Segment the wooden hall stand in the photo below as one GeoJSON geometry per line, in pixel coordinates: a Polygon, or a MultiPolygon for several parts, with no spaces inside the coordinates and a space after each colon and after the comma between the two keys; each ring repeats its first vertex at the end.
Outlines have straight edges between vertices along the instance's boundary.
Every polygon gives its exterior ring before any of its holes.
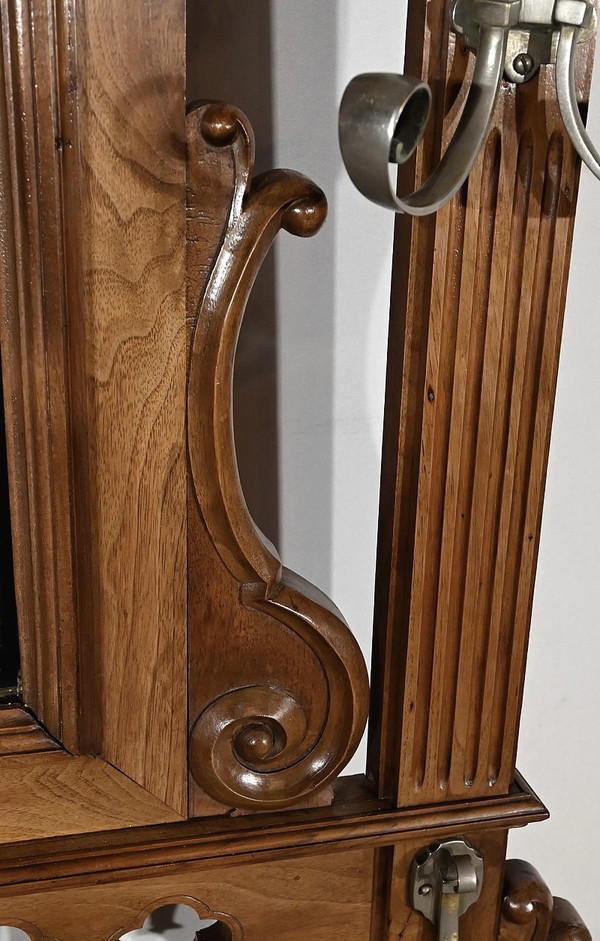
{"type": "MultiPolygon", "coordinates": [[[[434,218],[400,222],[394,268],[367,776],[339,777],[361,735],[368,707],[365,667],[351,634],[331,602],[281,564],[250,518],[239,486],[231,427],[231,382],[237,335],[254,276],[279,229],[310,236],[325,219],[325,199],[315,185],[289,170],[252,178],[252,134],[243,116],[229,105],[200,105],[185,118],[185,10],[182,0],[9,1],[1,9],[3,101],[0,134],[2,360],[23,686],[22,702],[0,711],[0,924],[22,928],[33,941],[108,941],[142,925],[153,908],[183,901],[214,924],[197,936],[252,940],[434,939],[438,930],[412,908],[407,884],[415,855],[438,838],[464,837],[475,845],[485,862],[481,897],[460,920],[461,940],[590,938],[570,904],[553,898],[534,869],[505,861],[507,830],[548,816],[514,766],[544,483],[579,166],[559,120],[548,69],[523,89],[504,86],[493,130],[465,189],[434,218]]],[[[409,11],[408,71],[447,91],[447,106],[407,175],[424,178],[448,138],[470,60],[449,38],[443,5],[415,0],[409,11]]],[[[584,98],[590,79],[583,53],[580,86],[584,98]]]]}

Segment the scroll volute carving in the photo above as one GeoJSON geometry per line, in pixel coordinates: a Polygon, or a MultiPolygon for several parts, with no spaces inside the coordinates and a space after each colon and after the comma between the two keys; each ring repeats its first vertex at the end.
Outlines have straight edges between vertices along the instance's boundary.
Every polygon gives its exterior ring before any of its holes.
{"type": "Polygon", "coordinates": [[[549,889],[536,869],[527,862],[520,860],[509,860],[506,865],[506,870],[499,941],[592,941],[591,935],[573,906],[564,899],[553,897],[549,889]]]}
{"type": "Polygon", "coordinates": [[[233,426],[233,375],[236,347],[248,297],[265,256],[281,227],[300,237],[316,233],[326,218],[327,206],[324,194],[304,176],[288,170],[273,170],[253,178],[253,133],[241,112],[222,104],[200,107],[188,115],[189,188],[188,195],[188,310],[192,329],[188,393],[188,445],[190,476],[190,712],[192,724],[188,756],[193,779],[207,795],[224,805],[242,808],[282,808],[306,799],[339,773],[356,749],[366,721],[368,697],[367,673],[359,647],[337,608],[320,590],[283,566],[275,549],[258,529],[246,505],[238,473],[233,426]]]}

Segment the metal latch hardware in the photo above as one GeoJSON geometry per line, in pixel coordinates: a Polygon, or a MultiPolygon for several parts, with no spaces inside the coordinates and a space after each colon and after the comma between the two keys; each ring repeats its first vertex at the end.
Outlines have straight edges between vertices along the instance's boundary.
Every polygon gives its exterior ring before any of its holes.
{"type": "Polygon", "coordinates": [[[472,82],[459,123],[440,163],[424,183],[413,193],[403,196],[397,194],[395,170],[411,156],[423,135],[430,112],[432,98],[429,86],[413,77],[388,73],[365,73],[353,79],[345,90],[340,109],[339,132],[342,155],[350,177],[363,194],[377,203],[398,212],[419,216],[438,211],[457,193],[470,172],[489,133],[503,76],[512,83],[521,84],[531,79],[542,64],[554,65],[558,102],[565,127],[577,152],[595,175],[600,179],[600,155],[590,139],[578,109],[575,76],[575,56],[578,43],[591,40],[596,31],[596,16],[592,0],[452,0],[452,27],[476,53],[472,82]]]}
{"type": "Polygon", "coordinates": [[[463,839],[454,839],[434,843],[420,852],[414,860],[411,873],[411,884],[412,902],[414,909],[420,912],[439,929],[438,934],[439,941],[459,941],[459,919],[480,897],[483,879],[483,858],[471,844],[463,839]]]}

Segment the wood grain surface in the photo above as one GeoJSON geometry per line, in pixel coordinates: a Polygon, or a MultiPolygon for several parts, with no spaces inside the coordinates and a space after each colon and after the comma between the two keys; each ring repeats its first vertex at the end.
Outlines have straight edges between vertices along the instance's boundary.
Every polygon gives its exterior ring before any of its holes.
{"type": "Polygon", "coordinates": [[[59,889],[13,899],[0,899],[0,923],[25,927],[33,941],[112,941],[140,922],[140,913],[167,903],[180,902],[189,904],[201,913],[207,909],[227,915],[230,924],[240,923],[245,941],[298,941],[299,936],[310,941],[329,941],[333,937],[367,941],[369,935],[372,853],[368,849],[269,864],[258,864],[235,867],[215,874],[190,872],[106,885],[99,884],[81,889],[59,889]]]}
{"type": "MultiPolygon", "coordinates": [[[[352,848],[383,847],[406,841],[427,844],[437,838],[452,837],[459,831],[477,843],[480,832],[524,825],[548,817],[547,811],[531,791],[515,788],[510,795],[496,800],[484,800],[399,811],[372,797],[362,780],[340,778],[331,807],[217,817],[116,830],[52,836],[50,821],[42,839],[16,831],[13,842],[3,844],[0,865],[0,895],[26,894],[56,887],[73,887],[93,884],[99,879],[109,882],[174,872],[210,871],[259,860],[271,862],[352,848]]],[[[43,815],[44,786],[35,784],[35,773],[44,781],[47,777],[44,763],[40,760],[32,766],[28,784],[34,819],[43,815]]],[[[6,788],[19,785],[20,764],[15,764],[15,778],[4,777],[6,788]]]]}
{"type": "Polygon", "coordinates": [[[90,0],[77,12],[78,142],[81,160],[80,255],[83,310],[71,321],[74,370],[74,449],[76,454],[80,563],[79,594],[83,652],[85,744],[182,814],[187,809],[185,389],[186,369],[185,289],[184,3],[180,0],[148,0],[136,5],[90,0]]]}
{"type": "Polygon", "coordinates": [[[72,751],[79,745],[76,616],[74,589],[74,509],[69,410],[69,367],[66,341],[67,308],[65,278],[62,134],[69,139],[68,120],[60,111],[61,81],[57,61],[69,44],[61,29],[64,6],[25,2],[3,4],[0,10],[0,255],[0,333],[14,561],[24,699],[48,729],[72,751]]]}
{"type": "MultiPolygon", "coordinates": [[[[373,675],[374,689],[369,766],[382,791],[404,806],[506,792],[513,777],[538,544],[579,171],[579,166],[557,110],[553,70],[549,67],[520,88],[504,83],[490,136],[462,192],[433,218],[398,221],[390,342],[373,675]]],[[[452,132],[470,78],[473,56],[448,31],[443,4],[414,2],[410,7],[406,71],[429,79],[439,103],[430,135],[411,172],[418,182],[428,174],[452,132]]],[[[581,96],[587,95],[591,49],[582,50],[581,96]]]]}
{"type": "Polygon", "coordinates": [[[36,721],[30,713],[21,707],[6,706],[8,707],[0,707],[0,757],[8,755],[54,751],[61,748],[36,721]]]}
{"type": "Polygon", "coordinates": [[[180,819],[176,813],[101,759],[83,756],[73,757],[62,753],[2,757],[0,764],[0,844],[5,846],[16,841],[41,840],[61,834],[87,833],[162,822],[180,819]]]}

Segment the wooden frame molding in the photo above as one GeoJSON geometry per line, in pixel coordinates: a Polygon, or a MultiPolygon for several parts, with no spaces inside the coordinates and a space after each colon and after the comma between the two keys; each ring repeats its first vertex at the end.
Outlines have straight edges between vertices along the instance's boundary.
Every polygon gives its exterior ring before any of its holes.
{"type": "Polygon", "coordinates": [[[60,124],[60,74],[67,69],[66,52],[70,42],[68,10],[58,3],[56,10],[26,1],[4,4],[0,14],[2,53],[0,67],[0,199],[2,254],[0,265],[0,329],[16,589],[24,700],[49,730],[73,751],[78,749],[78,657],[75,621],[74,502],[71,456],[69,399],[70,383],[66,341],[68,319],[65,276],[67,265],[64,244],[65,197],[63,141],[71,140],[68,110],[60,124]]]}

